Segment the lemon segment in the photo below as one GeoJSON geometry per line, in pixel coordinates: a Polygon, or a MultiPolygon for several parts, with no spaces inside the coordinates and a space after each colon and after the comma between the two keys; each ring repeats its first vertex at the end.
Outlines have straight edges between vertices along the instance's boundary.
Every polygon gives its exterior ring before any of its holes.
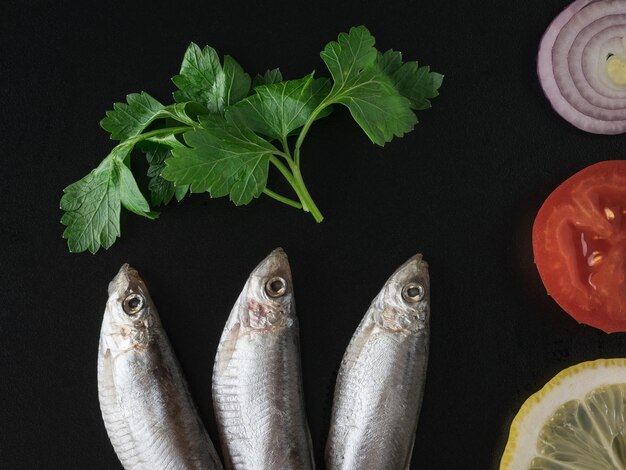
{"type": "Polygon", "coordinates": [[[585,362],[564,370],[558,374],[522,405],[511,426],[509,437],[500,465],[500,470],[626,470],[626,359],[602,359],[595,361],[585,362]]]}

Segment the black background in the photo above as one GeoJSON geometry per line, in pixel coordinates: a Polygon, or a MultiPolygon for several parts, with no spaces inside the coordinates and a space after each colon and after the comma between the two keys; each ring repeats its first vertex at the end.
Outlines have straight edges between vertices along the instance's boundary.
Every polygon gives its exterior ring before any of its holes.
{"type": "Polygon", "coordinates": [[[431,351],[428,376],[412,469],[496,468],[511,420],[523,400],[561,369],[584,360],[623,355],[624,334],[607,335],[574,322],[545,293],[533,264],[530,237],[533,218],[545,196],[564,179],[592,162],[623,157],[624,138],[596,136],[576,130],[553,112],[535,77],[535,57],[541,34],[567,1],[386,2],[191,2],[180,0],[160,8],[152,2],[5,2],[2,18],[1,108],[0,335],[0,467],[14,469],[121,468],[108,440],[99,411],[96,382],[96,353],[107,284],[125,260],[136,266],[147,281],[212,439],[217,437],[210,396],[210,379],[218,338],[231,307],[253,266],[276,246],[283,246],[290,257],[296,285],[307,408],[317,459],[321,466],[335,375],[344,350],[363,313],[392,270],[419,250],[430,263],[432,286],[431,351]],[[95,254],[69,254],[61,234],[59,200],[63,188],[95,167],[114,145],[97,124],[112,103],[142,89],[167,103],[185,48],[191,40],[234,56],[251,75],[277,65],[287,78],[298,78],[315,68],[319,75],[328,75],[318,54],[325,44],[353,25],[367,24],[382,50],[394,48],[446,75],[440,96],[412,133],[381,148],[371,144],[344,109],[314,125],[303,148],[303,175],[326,220],[318,226],[309,215],[263,197],[240,209],[225,201],[198,194],[165,208],[157,222],[122,214],[122,238],[109,250],[95,254]]]}

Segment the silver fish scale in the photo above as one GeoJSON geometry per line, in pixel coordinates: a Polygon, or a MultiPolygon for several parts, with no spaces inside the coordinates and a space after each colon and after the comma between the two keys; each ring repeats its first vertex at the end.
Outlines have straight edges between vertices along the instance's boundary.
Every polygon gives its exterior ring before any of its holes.
{"type": "Polygon", "coordinates": [[[291,281],[286,255],[280,250],[275,250],[252,273],[231,313],[218,347],[213,376],[213,400],[224,453],[226,468],[240,470],[309,470],[314,468],[311,442],[304,407],[300,360],[298,327],[292,293],[288,293],[278,299],[264,298],[263,287],[267,280],[279,275],[290,285],[291,281]]]}
{"type": "Polygon", "coordinates": [[[302,408],[300,367],[292,358],[299,360],[297,328],[295,324],[281,332],[254,332],[239,338],[234,345],[221,345],[216,360],[216,373],[214,379],[214,403],[223,438],[228,441],[228,454],[230,461],[226,463],[227,467],[244,470],[273,469],[303,469],[312,468],[310,455],[300,449],[308,450],[308,436],[305,432],[307,425],[302,408]]]}
{"type": "Polygon", "coordinates": [[[125,469],[148,470],[183,470],[190,469],[205,470],[222,468],[216,458],[209,453],[212,446],[205,433],[185,390],[176,385],[182,378],[166,364],[156,362],[147,356],[166,357],[170,354],[162,351],[157,354],[144,353],[139,355],[130,351],[113,359],[110,353],[103,352],[99,364],[99,383],[101,408],[106,428],[118,456],[125,469]],[[160,379],[145,371],[160,371],[164,376],[160,379]]]}
{"type": "MultiPolygon", "coordinates": [[[[133,322],[124,323],[124,314],[120,304],[115,298],[110,298],[103,322],[98,359],[98,382],[100,406],[106,429],[118,457],[126,470],[218,470],[222,468],[213,446],[197,414],[179,366],[153,307],[146,314],[154,317],[149,324],[149,339],[146,344],[134,345],[130,338],[128,347],[118,347],[133,327],[133,322]]],[[[119,296],[118,292],[111,296],[119,296]]]]}
{"type": "Polygon", "coordinates": [[[427,297],[417,306],[403,305],[401,299],[402,287],[417,279],[425,288],[428,296],[428,276],[425,264],[418,255],[407,262],[391,277],[364,317],[352,338],[342,360],[336,384],[330,430],[326,450],[326,465],[329,470],[400,470],[409,468],[421,404],[427,365],[429,341],[428,322],[429,307],[427,297]]]}
{"type": "Polygon", "coordinates": [[[419,409],[419,401],[414,399],[420,388],[427,355],[426,345],[414,336],[394,336],[371,325],[362,332],[369,337],[363,342],[358,340],[351,344],[342,364],[335,395],[335,412],[332,418],[333,432],[329,438],[329,452],[332,456],[333,465],[328,468],[355,469],[402,469],[407,467],[414,439],[405,437],[414,435],[419,409]]]}

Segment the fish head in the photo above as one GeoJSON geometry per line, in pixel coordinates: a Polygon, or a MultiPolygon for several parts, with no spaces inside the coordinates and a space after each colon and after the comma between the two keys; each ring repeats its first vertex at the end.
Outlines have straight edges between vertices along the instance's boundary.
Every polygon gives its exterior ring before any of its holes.
{"type": "Polygon", "coordinates": [[[372,304],[373,319],[379,327],[389,331],[399,331],[412,332],[427,329],[429,320],[430,289],[428,266],[421,254],[417,254],[407,261],[395,271],[385,284],[383,288],[372,304]]]}
{"type": "Polygon", "coordinates": [[[295,320],[292,279],[290,268],[287,255],[281,248],[277,248],[258,264],[249,277],[243,289],[238,302],[238,308],[235,308],[231,314],[231,320],[239,323],[242,327],[252,330],[271,330],[291,325],[295,320]]]}
{"type": "Polygon", "coordinates": [[[127,264],[124,264],[109,285],[108,290],[109,295],[102,325],[102,336],[107,348],[113,351],[125,351],[130,349],[143,350],[150,344],[154,325],[159,323],[157,311],[146,287],[138,272],[127,264]]]}

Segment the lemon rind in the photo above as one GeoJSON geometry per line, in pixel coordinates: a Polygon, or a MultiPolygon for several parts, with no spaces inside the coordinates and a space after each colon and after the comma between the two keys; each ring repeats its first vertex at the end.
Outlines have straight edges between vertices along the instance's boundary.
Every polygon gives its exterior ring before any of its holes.
{"type": "MultiPolygon", "coordinates": [[[[611,378],[600,383],[606,385],[626,382],[626,358],[614,358],[612,359],[601,359],[583,362],[565,369],[560,372],[544,385],[540,390],[529,397],[520,408],[511,425],[508,438],[500,464],[500,470],[519,470],[520,466],[514,467],[517,448],[520,440],[521,431],[524,427],[524,423],[533,412],[543,411],[537,407],[540,403],[545,403],[545,398],[549,396],[553,390],[567,385],[571,382],[578,387],[578,392],[571,396],[566,396],[561,400],[561,404],[571,399],[583,398],[585,395],[580,390],[590,391],[601,384],[590,380],[583,384],[576,384],[576,380],[571,380],[585,373],[597,376],[599,371],[605,372],[599,376],[611,378]],[[608,369],[616,369],[616,372],[622,372],[617,376],[605,375],[608,369]]],[[[550,416],[544,414],[544,420],[550,416]]],[[[542,407],[549,411],[550,407],[542,407]]]]}

